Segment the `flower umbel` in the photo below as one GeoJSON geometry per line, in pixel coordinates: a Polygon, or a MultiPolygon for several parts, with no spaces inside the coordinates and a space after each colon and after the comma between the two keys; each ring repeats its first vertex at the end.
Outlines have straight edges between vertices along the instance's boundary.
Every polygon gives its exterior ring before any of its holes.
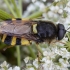
{"type": "Polygon", "coordinates": [[[13,68],[9,66],[10,65],[6,63],[8,62],[4,61],[0,66],[0,70],[20,70],[20,67],[16,66],[13,68]]]}

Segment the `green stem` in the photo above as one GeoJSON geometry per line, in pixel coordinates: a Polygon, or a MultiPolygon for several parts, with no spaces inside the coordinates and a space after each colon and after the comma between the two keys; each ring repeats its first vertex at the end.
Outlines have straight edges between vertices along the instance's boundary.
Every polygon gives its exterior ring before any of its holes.
{"type": "Polygon", "coordinates": [[[17,61],[19,68],[21,65],[21,59],[20,50],[20,46],[18,45],[16,46],[17,56],[17,61]]]}
{"type": "Polygon", "coordinates": [[[8,69],[5,65],[4,68],[3,66],[4,70],[8,70],[8,69]]]}
{"type": "Polygon", "coordinates": [[[32,19],[42,16],[42,13],[44,12],[39,11],[37,12],[36,12],[31,15],[26,18],[28,19],[32,19]]]}
{"type": "Polygon", "coordinates": [[[4,0],[8,7],[11,12],[16,19],[17,17],[17,16],[14,11],[11,7],[11,6],[8,1],[9,0],[4,0]]]}
{"type": "Polygon", "coordinates": [[[19,12],[21,18],[22,16],[22,0],[18,0],[19,4],[19,12]]]}
{"type": "Polygon", "coordinates": [[[36,46],[36,47],[41,54],[43,55],[43,52],[41,48],[37,43],[36,46]]]}
{"type": "Polygon", "coordinates": [[[6,12],[0,9],[0,19],[2,19],[3,20],[12,18],[12,16],[6,12]]]}
{"type": "Polygon", "coordinates": [[[31,55],[35,60],[36,56],[31,47],[32,46],[28,46],[28,50],[30,51],[31,55]]]}
{"type": "Polygon", "coordinates": [[[20,13],[18,8],[15,2],[15,0],[11,0],[11,1],[14,6],[14,8],[18,17],[19,19],[20,17],[20,13]]]}

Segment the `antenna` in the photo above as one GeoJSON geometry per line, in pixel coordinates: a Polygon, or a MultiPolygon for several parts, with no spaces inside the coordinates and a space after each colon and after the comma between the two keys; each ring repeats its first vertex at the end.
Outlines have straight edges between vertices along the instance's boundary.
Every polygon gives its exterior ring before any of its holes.
{"type": "Polygon", "coordinates": [[[70,26],[69,28],[66,30],[70,29],[70,26]]]}
{"type": "Polygon", "coordinates": [[[70,31],[68,31],[70,28],[70,27],[65,31],[69,32],[70,32],[70,31]]]}

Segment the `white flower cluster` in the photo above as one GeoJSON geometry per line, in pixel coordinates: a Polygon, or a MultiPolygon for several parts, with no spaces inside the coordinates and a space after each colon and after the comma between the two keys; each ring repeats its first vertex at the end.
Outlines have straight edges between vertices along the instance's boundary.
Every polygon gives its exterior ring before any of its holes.
{"type": "MultiPolygon", "coordinates": [[[[49,46],[46,48],[42,48],[43,52],[43,56],[42,59],[38,60],[38,58],[37,58],[32,62],[34,63],[28,63],[27,61],[26,65],[26,70],[70,70],[70,62],[69,64],[70,56],[70,52],[68,52],[66,48],[64,48],[65,43],[69,40],[68,39],[67,37],[63,37],[65,38],[61,41],[56,43],[55,45],[49,46]],[[63,46],[59,48],[58,46],[63,46]]],[[[68,29],[70,26],[70,0],[63,0],[65,1],[61,0],[54,0],[54,4],[51,3],[50,5],[49,3],[45,5],[45,4],[42,3],[42,4],[38,1],[36,0],[35,4],[38,3],[37,5],[40,9],[41,12],[41,8],[43,12],[42,16],[43,16],[45,20],[49,20],[55,22],[56,24],[59,23],[63,24],[65,27],[65,29],[68,29]],[[50,9],[47,11],[43,10],[47,7],[50,9]],[[44,7],[41,7],[41,5],[44,5],[44,7]],[[55,4],[57,5],[54,5],[55,4]]],[[[32,6],[34,10],[36,7],[36,6],[32,6]]],[[[30,11],[33,9],[30,7],[28,7],[28,9],[32,9],[30,11]]],[[[69,32],[70,30],[70,29],[68,30],[69,32]]],[[[26,60],[28,61],[30,60],[26,60]]]]}
{"type": "Polygon", "coordinates": [[[8,66],[10,65],[6,63],[8,62],[4,61],[0,66],[0,70],[20,70],[20,67],[16,66],[13,68],[8,66]]]}
{"type": "Polygon", "coordinates": [[[61,0],[54,0],[55,2],[59,2],[61,0]]]}
{"type": "Polygon", "coordinates": [[[68,1],[66,5],[65,9],[70,15],[70,1],[68,1]]]}
{"type": "MultiPolygon", "coordinates": [[[[62,48],[58,49],[58,47],[54,47],[50,46],[46,48],[43,48],[43,58],[40,60],[40,64],[37,57],[33,62],[34,63],[28,63],[30,64],[26,63],[26,70],[68,70],[68,67],[70,67],[70,65],[68,61],[70,58],[70,52],[67,51],[66,48],[62,48]]],[[[27,59],[26,57],[25,59],[27,59]]],[[[28,59],[27,61],[29,61],[28,59]]]]}
{"type": "Polygon", "coordinates": [[[26,16],[31,15],[29,14],[38,10],[44,11],[42,10],[46,7],[44,3],[40,1],[34,0],[32,1],[36,1],[35,2],[30,4],[27,8],[27,10],[23,13],[23,17],[28,17],[26,16]]]}
{"type": "Polygon", "coordinates": [[[56,70],[68,70],[68,68],[67,67],[70,66],[70,64],[69,64],[68,60],[70,58],[70,52],[67,51],[66,48],[60,48],[59,50],[57,47],[56,48],[51,47],[51,49],[49,50],[49,48],[47,48],[43,53],[44,56],[44,58],[41,60],[45,63],[43,63],[43,68],[44,68],[44,70],[48,69],[47,70],[50,70],[51,69],[51,70],[55,70],[56,69],[56,70]],[[58,56],[62,56],[59,59],[58,56]],[[58,60],[56,62],[53,61],[58,60]],[[52,59],[55,59],[55,60],[52,59]],[[50,51],[51,50],[51,51],[50,51]],[[57,62],[58,61],[58,62],[57,62]]]}

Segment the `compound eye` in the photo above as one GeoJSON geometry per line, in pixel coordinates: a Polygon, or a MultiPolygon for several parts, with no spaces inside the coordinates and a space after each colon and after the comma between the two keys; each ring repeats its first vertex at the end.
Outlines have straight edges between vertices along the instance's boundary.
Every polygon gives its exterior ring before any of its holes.
{"type": "Polygon", "coordinates": [[[58,23],[57,28],[58,32],[57,30],[58,34],[57,32],[58,40],[64,39],[63,38],[66,32],[64,25],[60,24],[59,25],[58,23]]]}
{"type": "Polygon", "coordinates": [[[64,39],[63,38],[65,34],[65,31],[61,30],[60,30],[58,34],[58,40],[64,39]]]}

